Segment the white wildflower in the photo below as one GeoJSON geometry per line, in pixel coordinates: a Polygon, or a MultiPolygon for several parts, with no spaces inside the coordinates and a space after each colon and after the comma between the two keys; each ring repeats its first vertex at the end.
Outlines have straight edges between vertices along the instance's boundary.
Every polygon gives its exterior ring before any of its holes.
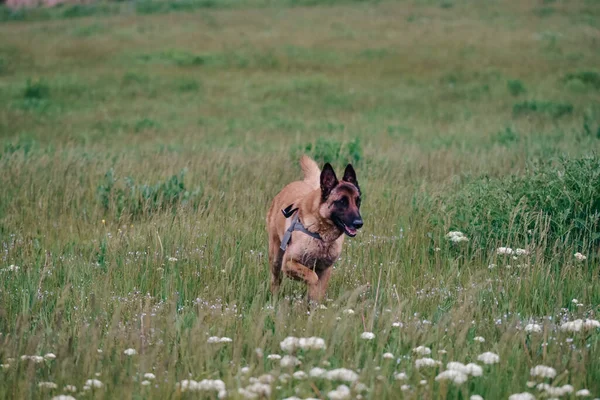
{"type": "Polygon", "coordinates": [[[392,354],[393,353],[388,352],[384,353],[382,357],[385,359],[394,359],[394,355],[392,354]]]}
{"type": "Polygon", "coordinates": [[[278,354],[269,354],[267,357],[268,360],[281,360],[282,356],[278,354]]]}
{"type": "Polygon", "coordinates": [[[244,389],[238,389],[238,392],[243,396],[247,398],[257,398],[258,396],[262,396],[268,398],[271,396],[271,385],[262,383],[256,382],[250,385],[249,385],[244,389]]]}
{"type": "Polygon", "coordinates": [[[535,395],[534,397],[531,393],[525,392],[521,393],[519,393],[510,395],[508,400],[535,400],[535,395]]]}
{"type": "Polygon", "coordinates": [[[293,378],[299,380],[303,380],[307,378],[309,376],[303,371],[298,371],[293,374],[293,378]]]}
{"type": "Polygon", "coordinates": [[[325,340],[321,338],[317,337],[310,337],[308,338],[299,338],[298,343],[298,347],[303,350],[322,350],[326,349],[326,347],[325,340]]]}
{"type": "Polygon", "coordinates": [[[446,370],[437,375],[435,379],[437,381],[445,380],[449,380],[455,383],[456,384],[461,384],[467,381],[468,377],[467,375],[457,370],[446,370]]]}
{"type": "Polygon", "coordinates": [[[431,354],[431,349],[428,347],[423,346],[419,346],[415,348],[413,348],[413,352],[419,355],[427,355],[431,354]]]}
{"type": "Polygon", "coordinates": [[[0,364],[0,368],[5,370],[10,368],[10,364],[0,364]]]}
{"type": "Polygon", "coordinates": [[[525,249],[517,248],[515,252],[516,255],[519,256],[524,255],[528,255],[529,253],[529,251],[525,249]]]}
{"type": "Polygon", "coordinates": [[[482,367],[474,363],[469,363],[465,366],[467,374],[473,376],[482,376],[483,372],[483,371],[482,367]]]}
{"type": "Polygon", "coordinates": [[[542,326],[534,323],[532,324],[527,324],[524,329],[527,332],[539,333],[542,332],[542,326]]]}
{"type": "Polygon", "coordinates": [[[219,399],[224,399],[227,395],[225,383],[221,380],[204,379],[196,384],[196,390],[203,391],[217,391],[219,399]]]}
{"type": "Polygon", "coordinates": [[[512,255],[514,252],[512,248],[506,247],[499,247],[496,252],[497,252],[498,255],[512,255]]]}
{"type": "Polygon", "coordinates": [[[476,336],[474,339],[474,341],[482,343],[485,342],[485,338],[484,338],[480,336],[476,336]]]}
{"type": "Polygon", "coordinates": [[[39,388],[44,389],[55,389],[58,387],[56,383],[52,382],[39,382],[38,385],[39,388]]]}
{"type": "Polygon", "coordinates": [[[104,386],[102,382],[96,379],[88,379],[87,381],[86,379],[85,386],[86,386],[90,388],[101,388],[104,386]]]}
{"type": "Polygon", "coordinates": [[[242,367],[240,370],[240,371],[242,374],[246,374],[249,373],[250,369],[250,368],[246,366],[247,367],[242,367]]]}
{"type": "Polygon", "coordinates": [[[392,327],[396,327],[399,328],[403,326],[402,322],[394,322],[393,324],[392,322],[392,327]]]}
{"type": "Polygon", "coordinates": [[[324,339],[318,337],[300,338],[290,336],[286,338],[280,343],[280,347],[283,351],[291,353],[298,349],[307,350],[322,350],[326,348],[326,345],[324,339]]]}
{"type": "Polygon", "coordinates": [[[580,397],[586,397],[590,396],[590,391],[586,389],[584,389],[577,391],[575,394],[575,396],[580,397]]]}
{"type": "Polygon", "coordinates": [[[500,361],[500,357],[496,354],[491,352],[487,352],[480,354],[477,358],[477,359],[485,364],[494,364],[499,362],[500,361]]]}
{"type": "Polygon", "coordinates": [[[371,332],[363,332],[360,337],[362,339],[367,340],[371,340],[375,338],[375,334],[371,332]]]}
{"type": "Polygon", "coordinates": [[[153,380],[157,377],[152,373],[145,373],[144,376],[144,378],[149,380],[153,380]]]}
{"type": "Polygon", "coordinates": [[[577,332],[578,332],[582,329],[583,325],[583,320],[579,319],[576,320],[563,323],[560,328],[562,331],[577,332]]]}
{"type": "Polygon", "coordinates": [[[124,354],[128,356],[132,356],[137,354],[137,352],[136,350],[132,348],[129,348],[124,351],[124,354]]]}
{"type": "Polygon", "coordinates": [[[415,367],[418,369],[425,367],[433,367],[437,366],[441,364],[441,362],[433,359],[431,358],[420,358],[422,359],[417,359],[415,362],[415,367]]]}
{"type": "Polygon", "coordinates": [[[544,378],[554,378],[557,374],[555,369],[554,368],[542,365],[538,365],[530,370],[531,377],[532,376],[536,376],[544,378]]]}
{"type": "Polygon", "coordinates": [[[76,400],[73,396],[67,395],[59,395],[51,398],[51,400],[76,400]]]}
{"type": "Polygon", "coordinates": [[[586,256],[579,252],[578,252],[574,254],[574,258],[575,257],[577,261],[584,261],[588,258],[586,256]]]}
{"type": "Polygon", "coordinates": [[[12,264],[6,268],[0,271],[15,272],[19,271],[20,267],[16,265],[12,264]]]}
{"type": "Polygon", "coordinates": [[[77,392],[77,387],[73,385],[67,385],[62,389],[65,391],[71,392],[73,393],[77,392]]]}
{"type": "Polygon", "coordinates": [[[193,380],[183,380],[178,383],[177,383],[176,387],[182,392],[191,391],[196,391],[199,383],[193,380]]]}
{"type": "Polygon", "coordinates": [[[564,385],[561,387],[554,387],[546,383],[541,383],[536,386],[538,390],[543,391],[549,396],[560,397],[573,392],[574,388],[570,385],[564,385]]]}
{"type": "Polygon", "coordinates": [[[350,399],[351,395],[351,391],[348,387],[344,385],[339,385],[337,389],[328,393],[328,397],[332,400],[341,400],[350,399]]]}
{"type": "Polygon", "coordinates": [[[326,376],[324,375],[328,372],[326,370],[321,368],[315,367],[316,368],[312,368],[309,372],[310,377],[321,378],[326,376]]]}
{"type": "Polygon", "coordinates": [[[419,384],[423,386],[427,384],[427,381],[425,380],[420,380],[419,384]]]}
{"type": "Polygon", "coordinates": [[[232,339],[227,337],[222,337],[212,336],[208,338],[207,343],[212,344],[224,343],[228,343],[232,342],[232,339]]]}
{"type": "Polygon", "coordinates": [[[338,368],[340,369],[335,369],[325,372],[325,379],[337,381],[354,382],[358,379],[358,374],[351,370],[344,368],[338,368]]]}
{"type": "Polygon", "coordinates": [[[141,380],[141,385],[143,386],[147,386],[151,385],[151,381],[147,380],[143,380],[142,382],[141,380]]]}
{"type": "Polygon", "coordinates": [[[479,365],[472,363],[465,365],[459,362],[449,362],[446,366],[448,370],[453,370],[458,371],[466,375],[479,376],[483,375],[483,369],[479,365]]]}
{"type": "Polygon", "coordinates": [[[402,372],[394,374],[394,378],[397,380],[407,380],[408,378],[407,374],[403,372],[402,372]]]}
{"type": "Polygon", "coordinates": [[[450,231],[446,236],[447,239],[454,243],[467,242],[470,240],[461,232],[459,231],[450,231]]]}
{"type": "Polygon", "coordinates": [[[585,329],[587,329],[600,328],[600,322],[596,320],[590,319],[586,319],[583,325],[585,329]]]}
{"type": "Polygon", "coordinates": [[[355,313],[356,312],[352,309],[345,309],[343,312],[343,314],[348,315],[354,315],[355,313]]]}
{"type": "Polygon", "coordinates": [[[484,400],[482,396],[478,395],[472,395],[471,397],[470,395],[470,400],[484,400]]]}
{"type": "Polygon", "coordinates": [[[44,359],[48,360],[52,360],[56,359],[56,355],[52,353],[48,353],[44,355],[44,359]]]}
{"type": "Polygon", "coordinates": [[[176,262],[179,260],[175,257],[169,257],[166,259],[170,262],[176,262]]]}
{"type": "Polygon", "coordinates": [[[301,361],[297,358],[293,356],[287,355],[280,360],[280,366],[284,368],[297,366],[301,364],[301,361]]]}
{"type": "Polygon", "coordinates": [[[31,356],[25,355],[23,355],[19,358],[24,361],[27,360],[29,360],[37,364],[44,362],[44,357],[35,355],[31,356]]]}
{"type": "Polygon", "coordinates": [[[410,390],[410,385],[405,385],[407,384],[403,385],[402,384],[401,389],[402,391],[406,391],[410,390]]]}

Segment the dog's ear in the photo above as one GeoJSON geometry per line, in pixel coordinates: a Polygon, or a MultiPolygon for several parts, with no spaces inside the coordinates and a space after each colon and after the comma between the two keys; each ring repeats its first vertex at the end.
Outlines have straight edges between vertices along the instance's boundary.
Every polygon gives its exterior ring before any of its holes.
{"type": "Polygon", "coordinates": [[[334,171],[332,167],[328,162],[324,166],[320,176],[320,184],[322,195],[322,201],[326,200],[331,192],[339,183],[334,171]]]}
{"type": "Polygon", "coordinates": [[[342,180],[344,181],[352,184],[360,191],[359,185],[357,180],[356,173],[352,165],[353,164],[348,164],[345,169],[344,174],[342,180]]]}

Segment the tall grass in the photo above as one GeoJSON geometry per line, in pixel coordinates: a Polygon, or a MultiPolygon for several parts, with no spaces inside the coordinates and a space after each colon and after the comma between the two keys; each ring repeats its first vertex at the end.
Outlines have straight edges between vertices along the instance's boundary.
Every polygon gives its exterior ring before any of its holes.
{"type": "MultiPolygon", "coordinates": [[[[556,368],[558,376],[544,382],[600,393],[599,329],[568,333],[559,327],[572,319],[598,318],[600,299],[598,257],[598,162],[600,106],[594,69],[600,62],[592,31],[597,28],[598,5],[583,1],[540,4],[534,1],[493,3],[459,2],[398,2],[329,4],[322,7],[238,7],[165,15],[88,17],[0,25],[0,365],[0,398],[49,398],[65,392],[64,385],[76,385],[75,398],[217,398],[217,392],[183,393],[175,384],[186,379],[222,379],[231,399],[264,373],[273,375],[270,399],[324,397],[344,382],[316,378],[286,379],[286,375],[319,367],[353,369],[365,386],[362,398],[502,398],[525,391],[541,393],[527,385],[532,367],[541,364],[556,368]],[[356,238],[347,240],[322,308],[307,309],[304,286],[286,279],[280,296],[269,294],[264,217],[271,199],[285,184],[301,176],[296,157],[305,152],[341,171],[347,161],[355,163],[362,191],[365,226],[356,238]],[[267,355],[284,354],[279,343],[288,336],[324,338],[327,349],[296,352],[302,364],[292,369],[267,355]],[[483,374],[460,385],[434,379],[449,361],[474,362],[484,366],[483,374]],[[429,346],[440,367],[416,369],[414,347],[429,346]],[[488,350],[499,355],[499,364],[484,365],[477,357],[488,350]],[[461,230],[470,241],[454,243],[446,238],[449,230],[461,230]],[[500,245],[528,250],[519,256],[497,254],[500,245]],[[103,388],[83,390],[87,379],[100,379],[103,388]],[[20,356],[56,354],[38,364],[20,356]],[[207,343],[210,336],[231,337],[231,343],[207,343]],[[540,333],[524,331],[530,322],[541,325],[540,333]],[[57,389],[40,388],[39,382],[56,382],[57,389]],[[157,376],[148,385],[142,384],[148,371],[157,376]],[[375,333],[374,340],[360,339],[364,331],[375,333]]],[[[350,385],[355,398],[361,386],[350,385]]]]}

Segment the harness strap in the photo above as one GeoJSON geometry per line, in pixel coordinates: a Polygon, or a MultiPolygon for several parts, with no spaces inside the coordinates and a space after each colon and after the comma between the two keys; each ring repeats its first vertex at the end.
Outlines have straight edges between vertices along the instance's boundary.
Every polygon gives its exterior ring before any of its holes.
{"type": "Polygon", "coordinates": [[[322,240],[321,236],[318,233],[312,232],[305,228],[303,224],[299,220],[299,216],[297,210],[287,210],[282,210],[287,219],[291,215],[290,211],[294,212],[294,216],[289,227],[286,231],[283,238],[280,246],[281,250],[285,251],[291,239],[292,231],[299,231],[304,233],[318,240],[322,240]]]}

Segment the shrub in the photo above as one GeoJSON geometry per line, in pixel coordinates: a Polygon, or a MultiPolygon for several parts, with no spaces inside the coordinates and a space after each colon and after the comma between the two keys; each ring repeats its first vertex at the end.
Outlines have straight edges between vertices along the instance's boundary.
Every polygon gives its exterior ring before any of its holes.
{"type": "Polygon", "coordinates": [[[511,95],[516,96],[518,96],[527,92],[527,91],[523,83],[519,80],[508,80],[507,85],[507,87],[511,95]]]}
{"type": "Polygon", "coordinates": [[[321,164],[326,162],[335,163],[358,163],[362,158],[362,148],[359,137],[349,142],[343,143],[335,139],[319,138],[314,143],[310,143],[293,147],[290,153],[293,160],[297,160],[302,154],[306,154],[310,156],[316,161],[321,164]]]}
{"type": "Polygon", "coordinates": [[[516,117],[524,115],[539,113],[548,115],[556,119],[572,113],[574,109],[573,105],[568,103],[557,103],[549,101],[542,102],[540,101],[525,101],[520,103],[514,104],[513,109],[513,115],[516,117]]]}
{"type": "Polygon", "coordinates": [[[28,79],[24,90],[23,97],[26,99],[32,99],[39,100],[44,99],[49,97],[50,91],[49,87],[44,81],[28,79]]]}
{"type": "Polygon", "coordinates": [[[196,92],[200,89],[200,85],[196,80],[190,79],[182,79],[176,82],[177,90],[181,92],[196,92]]]}
{"type": "Polygon", "coordinates": [[[498,132],[493,138],[493,142],[504,146],[508,146],[514,143],[518,143],[520,139],[519,134],[509,127],[507,127],[502,131],[498,132]]]}
{"type": "Polygon", "coordinates": [[[134,129],[136,133],[148,130],[155,130],[160,128],[160,124],[157,122],[151,119],[147,118],[143,118],[135,123],[134,129]]]}
{"type": "Polygon", "coordinates": [[[146,84],[150,82],[150,79],[148,75],[138,73],[134,72],[126,72],[123,76],[122,81],[124,85],[137,84],[146,84]]]}
{"type": "Polygon", "coordinates": [[[594,137],[598,139],[600,139],[600,124],[596,123],[595,122],[593,116],[589,113],[584,114],[583,128],[583,132],[585,136],[594,137]],[[596,126],[595,128],[594,130],[594,126],[596,126]]]}
{"type": "Polygon", "coordinates": [[[595,155],[589,157],[574,159],[561,159],[556,163],[550,163],[535,167],[522,176],[513,176],[501,179],[483,178],[469,184],[455,194],[445,199],[441,212],[433,217],[434,223],[439,223],[446,218],[451,228],[465,232],[472,240],[476,246],[487,248],[500,245],[515,245],[523,246],[530,244],[537,246],[548,244],[550,249],[554,244],[572,245],[582,248],[600,245],[600,158],[595,155]]]}
{"type": "Polygon", "coordinates": [[[600,89],[600,73],[593,71],[579,71],[581,72],[567,74],[565,77],[565,82],[570,84],[574,82],[578,82],[582,83],[585,87],[591,87],[595,89],[600,89]]]}
{"type": "Polygon", "coordinates": [[[185,170],[164,181],[153,185],[143,184],[136,184],[133,178],[127,177],[121,180],[116,177],[113,168],[105,174],[104,181],[97,186],[98,197],[101,205],[106,212],[113,212],[117,217],[126,214],[136,217],[174,208],[179,205],[189,204],[196,209],[202,192],[200,189],[191,192],[186,189],[184,182],[185,170]]]}

